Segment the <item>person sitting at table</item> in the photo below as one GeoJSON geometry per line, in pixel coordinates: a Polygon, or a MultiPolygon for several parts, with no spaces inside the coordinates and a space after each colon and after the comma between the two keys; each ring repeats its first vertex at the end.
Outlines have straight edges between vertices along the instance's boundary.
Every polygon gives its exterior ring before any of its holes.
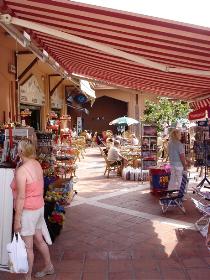
{"type": "Polygon", "coordinates": [[[106,148],[104,149],[103,150],[106,156],[108,155],[108,152],[111,146],[113,146],[114,140],[111,138],[107,138],[106,141],[106,148]]]}
{"type": "Polygon", "coordinates": [[[136,134],[132,134],[131,137],[131,145],[134,145],[135,146],[139,144],[139,140],[138,139],[135,135],[136,134]]]}
{"type": "Polygon", "coordinates": [[[118,140],[114,140],[114,145],[110,147],[109,152],[108,150],[108,155],[107,159],[113,167],[114,166],[116,165],[119,166],[118,170],[118,174],[119,173],[121,174],[123,167],[127,164],[127,160],[122,154],[121,156],[120,149],[120,142],[118,140]]]}

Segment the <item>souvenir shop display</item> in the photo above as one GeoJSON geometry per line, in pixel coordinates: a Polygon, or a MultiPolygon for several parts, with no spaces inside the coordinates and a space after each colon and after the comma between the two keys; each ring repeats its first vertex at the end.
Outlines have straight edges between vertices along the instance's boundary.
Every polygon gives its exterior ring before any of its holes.
{"type": "Polygon", "coordinates": [[[47,118],[48,116],[48,119],[46,129],[49,131],[53,131],[55,132],[59,130],[60,122],[58,118],[58,115],[53,111],[52,111],[48,114],[47,118]]]}
{"type": "Polygon", "coordinates": [[[5,129],[4,140],[1,161],[1,166],[5,166],[13,168],[15,168],[18,161],[19,160],[17,148],[18,146],[18,142],[25,138],[31,139],[34,144],[36,140],[36,136],[32,127],[22,128],[23,127],[19,128],[11,128],[5,129]]]}
{"type": "Polygon", "coordinates": [[[65,219],[65,211],[64,207],[69,205],[73,198],[76,193],[77,192],[73,190],[73,179],[72,177],[68,179],[62,179],[58,177],[53,177],[49,178],[48,176],[47,180],[47,182],[45,178],[45,198],[44,196],[45,204],[45,218],[46,222],[52,241],[54,241],[56,237],[60,232],[63,226],[65,219]]]}
{"type": "Polygon", "coordinates": [[[185,130],[181,131],[181,140],[182,144],[184,144],[185,151],[185,155],[188,159],[190,156],[191,150],[190,135],[188,131],[186,130],[187,131],[183,131],[185,130]]]}
{"type": "Polygon", "coordinates": [[[194,163],[196,167],[206,166],[204,165],[210,166],[210,149],[209,140],[210,142],[209,133],[209,126],[198,126],[194,128],[195,130],[195,139],[193,148],[194,150],[195,157],[195,161],[194,163]]]}
{"type": "Polygon", "coordinates": [[[50,132],[38,132],[36,133],[37,139],[37,153],[38,159],[42,167],[44,175],[47,176],[53,175],[54,173],[54,165],[55,159],[53,155],[53,134],[50,132]]]}
{"type": "MultiPolygon", "coordinates": [[[[77,192],[73,190],[73,179],[72,175],[75,175],[76,166],[75,161],[76,161],[76,157],[74,153],[74,147],[71,146],[68,137],[62,140],[61,136],[60,121],[59,119],[58,129],[54,129],[52,126],[47,132],[37,132],[37,151],[38,159],[43,169],[44,175],[44,189],[45,211],[45,218],[46,222],[52,241],[54,241],[56,237],[60,232],[63,226],[65,219],[65,206],[69,205],[74,196],[77,192]]],[[[51,113],[51,118],[57,118],[57,116],[51,113]]],[[[63,117],[62,121],[67,119],[63,117]]]]}
{"type": "Polygon", "coordinates": [[[54,151],[55,159],[55,173],[63,178],[65,178],[68,176],[75,176],[76,168],[77,170],[76,160],[78,157],[76,148],[68,145],[67,144],[63,145],[59,144],[61,145],[55,145],[53,151],[54,151]]]}
{"type": "Polygon", "coordinates": [[[193,147],[195,155],[195,166],[198,167],[204,168],[204,177],[201,181],[197,186],[196,188],[200,189],[203,185],[206,188],[210,188],[210,182],[208,178],[207,179],[208,168],[210,168],[210,126],[208,125],[208,121],[203,121],[205,122],[198,122],[199,126],[195,128],[195,136],[194,147],[193,147]]]}
{"type": "Polygon", "coordinates": [[[157,165],[157,127],[154,125],[150,125],[142,124],[141,135],[141,151],[142,169],[144,170],[148,170],[149,168],[157,165]]]}

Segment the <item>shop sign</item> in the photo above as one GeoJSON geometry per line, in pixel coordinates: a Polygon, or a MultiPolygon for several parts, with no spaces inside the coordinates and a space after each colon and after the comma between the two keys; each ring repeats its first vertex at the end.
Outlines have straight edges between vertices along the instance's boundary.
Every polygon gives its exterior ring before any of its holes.
{"type": "Polygon", "coordinates": [[[188,118],[189,120],[193,120],[202,119],[206,117],[206,108],[202,108],[202,109],[197,110],[190,113],[189,112],[188,118]]]}

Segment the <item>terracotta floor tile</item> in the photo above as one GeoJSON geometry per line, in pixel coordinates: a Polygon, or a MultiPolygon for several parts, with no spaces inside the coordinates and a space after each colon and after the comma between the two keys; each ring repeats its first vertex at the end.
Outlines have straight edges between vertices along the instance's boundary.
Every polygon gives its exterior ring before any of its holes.
{"type": "Polygon", "coordinates": [[[164,269],[161,273],[163,277],[164,280],[187,280],[189,279],[187,274],[183,271],[178,269],[164,269]]]}
{"type": "Polygon", "coordinates": [[[190,258],[195,257],[200,254],[196,254],[198,253],[196,252],[191,248],[193,247],[189,248],[191,247],[187,248],[179,248],[179,245],[176,249],[175,247],[176,254],[177,252],[178,257],[183,258],[189,257],[190,258]]]}
{"type": "MultiPolygon", "coordinates": [[[[69,272],[68,273],[66,272],[62,273],[64,272],[61,272],[57,274],[55,278],[55,280],[79,280],[83,279],[81,277],[82,274],[81,273],[69,272]]],[[[47,280],[47,278],[45,279],[47,280]]]]}
{"type": "Polygon", "coordinates": [[[138,259],[143,257],[152,258],[154,257],[154,250],[155,250],[153,245],[147,244],[145,245],[144,241],[143,243],[140,243],[136,244],[132,251],[132,258],[134,259],[138,259]]]}
{"type": "Polygon", "coordinates": [[[87,260],[85,263],[84,267],[84,271],[85,273],[88,272],[104,272],[108,270],[108,261],[106,260],[87,260]]]}
{"type": "Polygon", "coordinates": [[[65,250],[63,255],[62,260],[77,260],[83,262],[85,254],[83,252],[73,251],[69,249],[70,250],[65,250]]]}
{"type": "Polygon", "coordinates": [[[158,261],[153,259],[145,258],[144,258],[137,260],[133,260],[132,262],[134,270],[137,271],[141,270],[142,271],[158,271],[159,267],[158,265],[158,261]]]}
{"type": "Polygon", "coordinates": [[[159,263],[160,268],[163,272],[166,269],[178,269],[182,270],[183,267],[181,262],[180,264],[179,262],[172,259],[166,259],[164,260],[160,260],[159,263]]]}
{"type": "Polygon", "coordinates": [[[162,276],[161,276],[160,272],[156,271],[135,271],[135,279],[138,280],[162,280],[162,276]]]}
{"type": "Polygon", "coordinates": [[[24,277],[22,275],[14,274],[7,272],[2,272],[1,270],[0,275],[0,280],[22,280],[20,279],[24,277]]]}
{"type": "Polygon", "coordinates": [[[109,280],[133,280],[134,278],[133,279],[133,274],[130,272],[110,272],[109,275],[109,280]]]}
{"type": "Polygon", "coordinates": [[[70,260],[64,260],[59,263],[56,263],[55,266],[56,271],[61,272],[82,272],[83,268],[83,263],[82,261],[70,260]]]}
{"type": "Polygon", "coordinates": [[[203,267],[203,268],[207,267],[206,268],[209,266],[207,262],[204,259],[200,258],[192,257],[194,258],[189,258],[183,259],[181,260],[183,264],[186,268],[197,268],[195,267],[199,268],[203,267]]]}
{"type": "Polygon", "coordinates": [[[126,260],[110,260],[109,263],[109,271],[112,272],[127,272],[132,270],[131,262],[126,260]]]}
{"type": "Polygon", "coordinates": [[[108,260],[108,252],[104,251],[88,251],[86,254],[86,260],[108,260]]]}
{"type": "MultiPolygon", "coordinates": [[[[108,179],[103,175],[105,162],[99,153],[99,148],[87,148],[84,159],[77,163],[79,167],[77,171],[78,181],[74,187],[78,192],[78,196],[73,200],[71,207],[66,208],[66,218],[63,230],[50,249],[52,259],[55,264],[57,275],[51,276],[53,280],[82,280],[86,279],[95,280],[103,279],[110,280],[115,279],[126,280],[179,279],[193,280],[202,279],[209,279],[210,257],[203,238],[198,232],[190,229],[177,229],[169,224],[159,222],[165,218],[175,220],[179,223],[183,222],[194,223],[200,216],[190,200],[191,193],[185,204],[187,216],[178,211],[170,211],[163,215],[158,203],[159,197],[151,195],[148,182],[142,184],[138,182],[124,181],[120,177],[112,176],[108,179]],[[108,207],[115,205],[124,211],[134,210],[158,216],[151,220],[112,210],[103,208],[93,201],[100,195],[99,202],[108,207]],[[90,205],[85,203],[75,206],[72,204],[79,200],[80,197],[93,199],[90,205]],[[132,192],[132,187],[141,188],[132,192]],[[127,191],[116,195],[116,191],[127,191]],[[108,193],[109,197],[100,197],[108,193]]],[[[18,280],[19,276],[0,272],[0,280],[18,280]]],[[[35,252],[35,257],[34,271],[39,270],[42,266],[39,255],[35,252]]]]}
{"type": "Polygon", "coordinates": [[[210,278],[210,269],[204,268],[194,268],[192,269],[188,269],[187,272],[190,277],[190,280],[209,280],[210,278]]]}
{"type": "Polygon", "coordinates": [[[210,266],[210,255],[209,257],[205,257],[204,259],[209,266],[210,266]]]}
{"type": "Polygon", "coordinates": [[[131,260],[131,253],[128,251],[110,251],[109,254],[109,260],[131,260]]]}
{"type": "Polygon", "coordinates": [[[107,277],[106,273],[98,273],[100,272],[96,273],[88,273],[90,272],[86,273],[86,271],[83,276],[82,280],[106,280],[107,278],[107,277]]]}

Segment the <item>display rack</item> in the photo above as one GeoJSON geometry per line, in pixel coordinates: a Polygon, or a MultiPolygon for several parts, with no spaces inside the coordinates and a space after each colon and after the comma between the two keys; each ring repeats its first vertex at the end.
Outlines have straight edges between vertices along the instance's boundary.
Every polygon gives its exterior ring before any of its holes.
{"type": "Polygon", "coordinates": [[[44,175],[47,176],[54,174],[54,164],[55,160],[53,156],[53,134],[50,132],[38,132],[36,133],[37,139],[37,153],[38,159],[42,167],[44,175]]]}
{"type": "Polygon", "coordinates": [[[63,178],[66,178],[70,176],[74,176],[76,175],[75,173],[77,168],[76,164],[77,154],[77,149],[74,147],[67,145],[60,145],[58,144],[54,146],[55,166],[55,170],[56,174],[57,174],[63,178]]]}
{"type": "Polygon", "coordinates": [[[181,140],[182,144],[184,144],[185,151],[185,155],[188,159],[190,156],[191,152],[190,139],[190,135],[188,131],[182,131],[181,134],[181,140]]]}
{"type": "Polygon", "coordinates": [[[198,167],[204,168],[204,177],[201,181],[196,187],[199,189],[204,186],[206,188],[210,188],[210,182],[208,178],[207,179],[208,173],[208,169],[210,166],[210,134],[210,127],[208,126],[208,122],[204,122],[204,126],[200,126],[196,127],[196,131],[194,145],[193,147],[195,155],[195,166],[198,167]]]}
{"type": "Polygon", "coordinates": [[[154,125],[150,125],[142,124],[141,135],[141,154],[142,166],[142,170],[148,170],[149,168],[157,165],[157,127],[154,125]]]}
{"type": "Polygon", "coordinates": [[[74,196],[77,192],[73,188],[73,180],[72,173],[76,174],[75,173],[73,167],[74,162],[75,158],[72,152],[73,148],[67,144],[60,144],[60,137],[57,142],[57,136],[52,132],[37,132],[37,149],[38,159],[43,169],[44,177],[44,184],[45,192],[44,190],[45,208],[45,218],[46,222],[52,241],[58,236],[63,226],[65,218],[65,206],[69,205],[74,196]]]}
{"type": "Polygon", "coordinates": [[[6,163],[11,165],[11,167],[16,167],[17,161],[18,161],[17,152],[18,142],[25,138],[27,138],[31,139],[35,144],[36,138],[34,131],[34,129],[30,127],[26,127],[28,128],[13,128],[5,129],[5,137],[1,159],[1,165],[3,165],[3,163],[6,163]]]}

